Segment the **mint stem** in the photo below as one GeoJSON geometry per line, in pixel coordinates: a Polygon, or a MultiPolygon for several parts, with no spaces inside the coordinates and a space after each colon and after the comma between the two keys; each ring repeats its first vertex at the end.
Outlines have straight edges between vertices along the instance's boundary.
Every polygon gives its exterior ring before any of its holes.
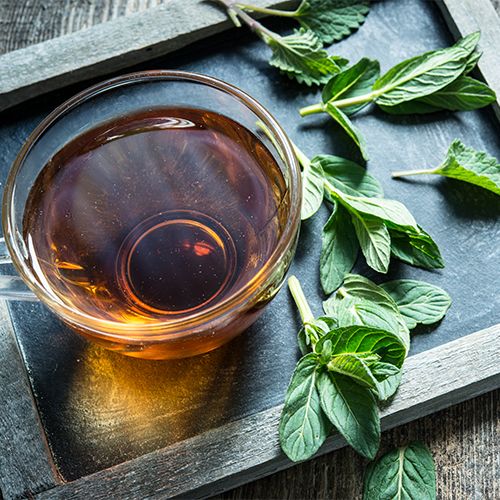
{"type": "Polygon", "coordinates": [[[242,9],[238,3],[231,0],[214,0],[225,6],[230,16],[234,21],[234,17],[231,13],[235,15],[240,19],[260,38],[267,44],[269,38],[276,40],[280,36],[264,27],[262,24],[255,20],[250,16],[242,9]]]}
{"type": "Polygon", "coordinates": [[[312,114],[325,112],[325,105],[322,103],[318,103],[320,104],[316,104],[304,107],[299,110],[300,115],[303,117],[312,114]]]}
{"type": "MultiPolygon", "coordinates": [[[[333,100],[327,102],[332,104],[338,108],[344,108],[346,107],[373,101],[377,97],[380,95],[380,92],[370,92],[370,93],[360,96],[345,99],[333,100]]],[[[320,103],[308,106],[307,106],[300,109],[299,112],[301,116],[305,116],[316,113],[326,112],[326,107],[327,103],[320,103]]]]}
{"type": "Polygon", "coordinates": [[[432,174],[436,173],[432,170],[414,170],[410,171],[404,171],[394,172],[391,174],[393,178],[396,178],[405,176],[416,175],[428,174],[432,174]]]}
{"type": "Polygon", "coordinates": [[[261,8],[255,6],[243,4],[241,3],[235,2],[236,6],[242,9],[265,14],[269,15],[285,17],[297,17],[298,9],[294,11],[284,11],[275,9],[261,8]]]}
{"type": "Polygon", "coordinates": [[[304,324],[313,322],[315,318],[314,317],[307,301],[301,287],[299,280],[295,276],[291,276],[288,280],[288,285],[291,293],[294,299],[301,316],[302,321],[304,324]]]}

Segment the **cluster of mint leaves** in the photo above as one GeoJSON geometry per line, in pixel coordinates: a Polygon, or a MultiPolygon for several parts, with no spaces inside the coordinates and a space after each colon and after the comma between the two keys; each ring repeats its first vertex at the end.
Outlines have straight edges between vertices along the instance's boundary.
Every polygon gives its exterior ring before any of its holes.
{"type": "MultiPolygon", "coordinates": [[[[351,446],[366,458],[374,459],[379,448],[380,430],[377,402],[392,397],[400,384],[403,364],[410,347],[410,331],[420,323],[431,324],[441,320],[452,303],[448,294],[438,287],[414,280],[397,280],[377,285],[364,277],[351,274],[360,249],[369,267],[386,274],[391,258],[397,258],[408,264],[431,269],[445,267],[437,245],[400,202],[385,199],[381,185],[361,165],[330,155],[319,155],[310,160],[295,146],[297,156],[303,168],[303,193],[302,220],[312,217],[324,201],[332,207],[331,216],[323,228],[320,279],[325,294],[330,296],[323,304],[325,315],[315,320],[296,277],[289,278],[289,286],[304,323],[297,338],[303,356],[297,364],[287,391],[279,428],[282,449],[294,461],[307,459],[317,451],[328,435],[339,431],[351,446]]],[[[496,99],[495,93],[484,83],[470,76],[482,54],[475,50],[480,38],[480,32],[469,34],[451,47],[432,51],[399,63],[380,77],[380,62],[364,58],[351,65],[344,57],[328,55],[323,46],[341,39],[360,27],[369,11],[369,0],[302,0],[296,11],[290,12],[256,7],[229,0],[214,0],[225,6],[230,17],[238,27],[242,20],[274,52],[269,62],[289,77],[307,85],[323,85],[321,103],[301,108],[300,114],[328,113],[357,145],[365,161],[369,159],[365,137],[350,121],[351,116],[371,103],[390,114],[422,114],[443,111],[466,111],[486,106],[496,99]],[[299,22],[301,28],[288,37],[274,33],[252,17],[250,13],[288,17],[299,22]]],[[[413,442],[407,446],[398,448],[369,464],[366,472],[363,499],[368,500],[383,498],[436,498],[436,481],[432,455],[423,443],[413,442]]],[[[451,145],[443,163],[434,169],[392,173],[394,178],[419,174],[436,174],[471,183],[500,194],[500,166],[497,160],[465,146],[457,139],[451,145]]]]}
{"type": "Polygon", "coordinates": [[[380,62],[365,58],[338,74],[333,76],[323,88],[321,103],[305,107],[300,110],[301,116],[317,113],[326,113],[338,123],[358,146],[365,160],[369,159],[365,138],[359,129],[353,125],[349,117],[373,101],[385,112],[393,114],[425,114],[443,110],[458,111],[466,111],[483,107],[496,100],[495,92],[484,83],[468,76],[477,64],[481,53],[474,51],[481,36],[479,32],[475,32],[458,41],[454,46],[429,52],[401,62],[380,77],[380,62]]]}
{"type": "Polygon", "coordinates": [[[369,0],[303,0],[295,11],[291,12],[255,7],[231,0],[214,0],[224,6],[236,26],[240,27],[242,21],[274,52],[269,63],[291,78],[308,85],[319,85],[327,83],[334,74],[339,73],[348,61],[342,57],[329,55],[323,47],[347,36],[361,25],[369,11],[369,0]],[[300,24],[300,28],[290,35],[284,37],[272,31],[249,15],[249,13],[260,13],[269,16],[276,16],[294,19],[300,24]]]}
{"type": "Polygon", "coordinates": [[[400,202],[384,198],[383,188],[377,180],[362,167],[353,162],[332,155],[319,155],[309,161],[296,146],[296,152],[303,169],[303,202],[301,216],[303,220],[315,214],[325,199],[333,206],[332,214],[322,230],[322,249],[320,263],[320,280],[325,293],[330,294],[342,284],[345,274],[350,272],[354,266],[360,249],[365,257],[367,264],[377,272],[387,273],[391,257],[395,257],[406,263],[427,268],[443,268],[444,263],[437,244],[433,240],[417,223],[406,207],[400,202]]]}
{"type": "Polygon", "coordinates": [[[308,459],[317,451],[335,427],[352,447],[364,457],[373,459],[378,451],[380,440],[380,424],[377,401],[386,400],[394,394],[401,379],[401,370],[410,346],[410,330],[420,323],[430,324],[441,319],[451,304],[451,298],[439,287],[413,280],[397,280],[378,285],[360,275],[348,274],[340,288],[322,304],[326,315],[315,319],[311,312],[298,281],[294,276],[289,278],[289,286],[301,314],[303,325],[297,338],[303,356],[297,363],[286,394],[279,427],[281,447],[291,460],[298,461],[308,459]]]}

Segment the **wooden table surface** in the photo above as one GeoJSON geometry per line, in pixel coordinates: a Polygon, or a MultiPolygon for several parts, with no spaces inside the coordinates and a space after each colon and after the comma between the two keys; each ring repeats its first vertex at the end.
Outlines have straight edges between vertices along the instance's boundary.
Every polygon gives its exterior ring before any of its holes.
{"type": "MultiPolygon", "coordinates": [[[[500,499],[500,389],[389,431],[383,433],[380,453],[415,439],[423,441],[430,449],[436,463],[438,499],[500,499]]],[[[169,0],[0,0],[0,53],[8,52],[124,15],[155,6],[169,0]]],[[[361,499],[364,472],[367,461],[348,448],[344,448],[227,492],[214,498],[221,499],[321,499],[342,500],[361,499]]],[[[491,0],[496,9],[500,13],[500,0],[491,0]]]]}

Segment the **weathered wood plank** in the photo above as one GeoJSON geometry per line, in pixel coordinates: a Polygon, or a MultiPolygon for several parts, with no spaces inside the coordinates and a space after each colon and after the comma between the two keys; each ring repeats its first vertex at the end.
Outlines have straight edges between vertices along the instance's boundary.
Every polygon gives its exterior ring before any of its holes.
{"type": "MultiPolygon", "coordinates": [[[[223,9],[214,3],[203,0],[172,0],[167,3],[128,16],[122,17],[28,47],[4,54],[0,56],[0,112],[26,100],[77,82],[108,74],[177,50],[191,43],[234,26],[223,9]]],[[[259,6],[287,8],[296,3],[289,0],[256,0],[253,5],[259,6]]]]}
{"type": "Polygon", "coordinates": [[[478,64],[478,70],[484,80],[497,94],[497,100],[493,105],[496,115],[500,120],[500,59],[498,50],[500,46],[500,22],[496,11],[490,0],[435,0],[440,8],[451,32],[457,40],[466,35],[479,30],[481,31],[481,39],[476,50],[483,52],[478,64]]]}
{"type": "Polygon", "coordinates": [[[22,1],[0,0],[0,54],[16,50],[89,27],[156,6],[165,3],[171,0],[88,0],[76,2],[72,2],[65,0],[40,0],[22,1]]]}
{"type": "Polygon", "coordinates": [[[31,393],[25,372],[24,365],[19,352],[5,301],[0,301],[0,376],[0,400],[1,404],[0,419],[0,482],[1,499],[6,500],[13,500],[19,498],[25,498],[26,491],[33,493],[54,487],[57,483],[41,428],[33,404],[31,393]]]}
{"type": "MultiPolygon", "coordinates": [[[[176,497],[183,498],[204,498],[294,465],[280,451],[278,432],[278,423],[281,410],[279,406],[227,425],[159,451],[36,495],[37,500],[70,500],[82,498],[83,494],[96,500],[107,499],[111,494],[122,500],[135,500],[139,498],[155,499],[176,497]]],[[[383,430],[389,429],[492,390],[500,386],[500,364],[495,360],[500,347],[500,325],[470,335],[442,346],[408,358],[405,365],[402,383],[393,401],[381,409],[381,422],[383,430]]],[[[346,444],[342,437],[334,436],[328,439],[318,455],[342,448],[346,444]]]]}

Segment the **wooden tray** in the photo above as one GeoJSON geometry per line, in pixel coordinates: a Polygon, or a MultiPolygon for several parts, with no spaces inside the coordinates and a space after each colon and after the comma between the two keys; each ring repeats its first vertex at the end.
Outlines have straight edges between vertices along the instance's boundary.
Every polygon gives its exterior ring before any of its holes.
{"type": "MultiPolygon", "coordinates": [[[[115,377],[137,366],[131,362],[91,347],[69,335],[37,305],[1,304],[0,394],[5,407],[0,420],[0,487],[4,500],[19,498],[28,492],[36,499],[101,498],[131,498],[205,497],[293,465],[280,451],[277,430],[282,398],[296,357],[295,336],[299,323],[284,289],[256,328],[224,348],[202,358],[201,364],[212,370],[222,367],[227,395],[218,399],[232,408],[217,407],[213,421],[194,427],[189,438],[182,439],[182,432],[173,433],[171,445],[156,447],[157,440],[141,455],[139,444],[130,447],[135,457],[110,466],[97,455],[94,473],[82,474],[86,465],[78,466],[72,475],[71,451],[83,446],[90,457],[93,450],[74,422],[60,432],[76,434],[68,456],[61,459],[61,451],[69,441],[57,441],[57,414],[64,408],[63,391],[71,401],[70,387],[50,393],[51,383],[74,372],[60,371],[60,366],[85,366],[76,379],[80,384],[73,398],[88,394],[85,384],[101,387],[107,376],[109,387],[124,381],[115,377]],[[249,385],[258,385],[256,379],[268,375],[270,362],[283,373],[268,397],[263,383],[253,404],[240,404],[237,400],[250,394],[249,385]],[[276,335],[279,339],[265,352],[259,351],[264,336],[276,335]],[[230,374],[243,366],[250,372],[243,381],[230,374]],[[43,398],[59,396],[52,415],[43,398]],[[275,333],[270,325],[281,324],[286,331],[275,333]],[[276,314],[285,310],[290,315],[284,322],[276,314]],[[104,360],[114,370],[102,371],[104,360]],[[226,361],[237,352],[239,359],[226,361]]],[[[479,225],[466,219],[462,227],[449,228],[451,243],[444,242],[452,263],[442,273],[430,276],[415,271],[417,278],[445,285],[457,280],[455,309],[430,336],[424,331],[414,339],[416,348],[406,362],[402,384],[393,403],[381,409],[382,427],[388,429],[488,391],[500,386],[498,362],[500,309],[484,300],[495,293],[495,224],[493,218],[500,208],[495,198],[485,195],[492,211],[481,204],[478,210],[479,225]],[[469,221],[480,237],[492,237],[482,250],[487,266],[492,266],[487,280],[468,278],[469,290],[461,291],[460,268],[464,274],[476,272],[468,257],[451,250],[458,241],[452,235],[467,235],[469,221]],[[484,304],[479,318],[464,318],[457,310],[468,301],[468,293],[473,304],[484,304]],[[471,283],[483,288],[481,295],[471,283]],[[435,340],[441,333],[446,342],[435,340]]],[[[94,77],[100,77],[173,52],[167,62],[179,67],[210,72],[242,87],[246,76],[234,76],[227,62],[233,52],[228,48],[222,71],[217,68],[217,56],[205,67],[204,56],[192,55],[187,63],[178,49],[206,37],[219,51],[225,39],[212,36],[231,27],[224,13],[203,2],[173,1],[168,4],[29,48],[0,56],[0,65],[11,70],[0,82],[0,110],[34,97],[34,112],[18,107],[5,115],[15,124],[19,108],[29,129],[47,109],[40,105],[48,91],[66,93],[69,86],[94,77]],[[203,15],[189,15],[193,6],[203,9],[203,15]],[[120,37],[122,44],[107,43],[120,37]]],[[[435,158],[443,156],[444,146],[449,144],[448,130],[460,132],[495,155],[500,149],[495,137],[485,137],[489,128],[498,134],[498,124],[491,111],[447,116],[439,138],[432,119],[412,120],[403,123],[365,114],[356,119],[363,131],[376,119],[396,137],[377,147],[369,166],[387,162],[387,174],[399,158],[406,159],[409,151],[397,151],[398,130],[423,127],[430,140],[437,140],[435,158]]],[[[483,78],[500,94],[500,81],[495,49],[500,46],[499,20],[488,0],[438,1],[454,40],[477,29],[482,29],[480,70],[483,78]]],[[[265,59],[242,61],[246,46],[257,47],[249,36],[238,47],[238,69],[240,73],[257,64],[258,70],[252,77],[260,77],[271,90],[265,94],[259,85],[249,88],[287,127],[294,115],[273,107],[273,97],[283,91],[297,95],[297,103],[316,97],[313,91],[299,91],[268,67],[265,59]]],[[[427,197],[422,204],[413,198],[430,191],[434,207],[445,194],[439,192],[440,183],[401,183],[385,181],[386,197],[403,200],[426,228],[427,197]]],[[[323,151],[305,148],[306,153],[327,152],[349,157],[354,153],[348,146],[335,144],[314,120],[290,127],[291,138],[301,145],[305,138],[323,151]]],[[[318,248],[311,235],[321,221],[304,227],[294,271],[299,277],[318,257],[309,253],[309,247],[318,248]]],[[[305,289],[314,299],[315,312],[319,312],[322,300],[313,271],[305,289]]],[[[360,56],[352,38],[338,45],[353,60],[360,56]]],[[[321,450],[321,454],[345,445],[341,438],[331,437],[321,450]]],[[[433,17],[431,31],[438,41],[451,39],[449,33],[436,33],[442,26],[433,17]]],[[[422,2],[408,0],[397,6],[434,9],[422,2]]],[[[443,213],[438,213],[434,229],[444,238],[440,225],[449,218],[443,213]]],[[[10,135],[10,149],[18,149],[24,138],[10,135]]],[[[95,412],[89,416],[95,428],[106,423],[95,412]]],[[[372,9],[377,26],[360,28],[359,34],[384,25],[372,9]]],[[[393,53],[396,62],[408,56],[403,47],[393,53]]],[[[124,433],[107,437],[110,444],[114,436],[122,447],[124,433]]],[[[376,279],[360,263],[358,271],[376,279]]],[[[62,97],[53,93],[46,106],[62,97]]],[[[400,268],[391,271],[395,278],[405,271],[400,268]]],[[[461,200],[449,200],[449,204],[456,208],[461,200]]],[[[209,403],[200,415],[208,418],[209,403]]],[[[367,137],[369,145],[381,136],[367,137]]],[[[153,380],[157,369],[148,366],[153,380]]],[[[466,191],[450,190],[459,197],[466,191]]],[[[498,101],[493,108],[499,118],[498,101]]],[[[455,222],[465,215],[455,213],[455,222]]],[[[483,195],[472,190],[472,198],[483,195]]],[[[126,457],[127,452],[109,458],[126,457]]]]}

